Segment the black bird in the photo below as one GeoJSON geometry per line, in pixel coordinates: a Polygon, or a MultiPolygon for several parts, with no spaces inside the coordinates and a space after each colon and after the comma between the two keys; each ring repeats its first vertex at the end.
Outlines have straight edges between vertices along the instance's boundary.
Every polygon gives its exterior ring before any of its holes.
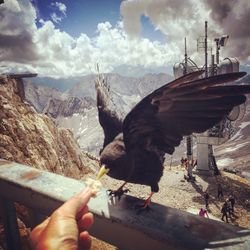
{"type": "Polygon", "coordinates": [[[149,197],[145,202],[145,208],[149,204],[152,194],[159,191],[158,183],[163,173],[163,163],[165,153],[172,154],[183,138],[185,136],[195,133],[200,133],[204,132],[219,122],[230,113],[234,106],[240,105],[246,101],[245,94],[250,93],[250,86],[233,84],[225,85],[225,83],[232,82],[242,77],[247,73],[243,72],[231,73],[199,79],[205,71],[197,71],[181,77],[159,88],[141,100],[126,116],[124,120],[117,114],[116,110],[111,111],[108,106],[111,104],[107,86],[105,87],[104,81],[96,81],[97,103],[99,117],[99,121],[104,131],[105,137],[103,147],[100,154],[100,160],[101,168],[97,178],[99,178],[106,173],[113,178],[126,181],[117,191],[111,191],[111,194],[120,196],[124,192],[123,187],[127,182],[151,186],[151,193],[149,197]]]}

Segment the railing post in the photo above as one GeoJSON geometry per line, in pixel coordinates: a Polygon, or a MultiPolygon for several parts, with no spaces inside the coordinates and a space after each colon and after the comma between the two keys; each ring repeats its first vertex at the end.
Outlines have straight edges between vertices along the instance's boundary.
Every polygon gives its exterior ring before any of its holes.
{"type": "Polygon", "coordinates": [[[31,209],[29,207],[28,211],[30,219],[30,226],[32,229],[39,224],[44,220],[45,220],[47,216],[36,211],[37,210],[31,209]]]}
{"type": "Polygon", "coordinates": [[[17,220],[16,211],[14,204],[14,203],[4,198],[0,198],[1,209],[3,218],[4,230],[6,239],[7,247],[8,250],[21,250],[21,244],[20,237],[17,220]]]}

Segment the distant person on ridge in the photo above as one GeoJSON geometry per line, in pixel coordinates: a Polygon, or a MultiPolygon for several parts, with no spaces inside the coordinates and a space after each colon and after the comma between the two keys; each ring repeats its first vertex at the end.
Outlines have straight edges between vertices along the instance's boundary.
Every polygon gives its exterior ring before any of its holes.
{"type": "Polygon", "coordinates": [[[217,186],[218,195],[217,196],[218,198],[223,197],[223,191],[222,186],[219,182],[217,186]]]}
{"type": "Polygon", "coordinates": [[[204,195],[204,199],[206,208],[208,208],[209,203],[209,199],[210,197],[207,191],[205,191],[204,195]]]}
{"type": "Polygon", "coordinates": [[[199,212],[199,216],[204,217],[206,216],[208,219],[209,217],[206,209],[201,208],[199,212]]]}
{"type": "Polygon", "coordinates": [[[234,196],[230,195],[230,196],[228,200],[231,204],[231,209],[233,213],[234,211],[235,200],[234,196]]]}
{"type": "Polygon", "coordinates": [[[228,208],[228,203],[226,200],[221,209],[222,217],[221,219],[224,221],[224,217],[226,217],[226,221],[228,224],[228,214],[227,216],[228,208]]]}

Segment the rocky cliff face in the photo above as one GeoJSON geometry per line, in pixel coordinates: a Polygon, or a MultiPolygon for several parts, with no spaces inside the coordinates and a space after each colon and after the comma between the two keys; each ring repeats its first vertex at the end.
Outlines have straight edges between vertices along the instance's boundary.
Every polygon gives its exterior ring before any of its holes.
{"type": "Polygon", "coordinates": [[[81,152],[78,145],[73,137],[73,134],[69,130],[61,128],[57,128],[52,120],[48,116],[36,113],[36,111],[30,106],[24,103],[19,95],[20,91],[20,80],[10,79],[2,79],[0,83],[0,158],[1,158],[33,166],[37,168],[51,171],[73,177],[79,177],[86,173],[90,172],[90,170],[86,165],[86,158],[81,152]]]}
{"type": "Polygon", "coordinates": [[[80,113],[83,114],[86,109],[95,105],[94,99],[90,97],[80,97],[72,96],[66,93],[56,89],[45,86],[39,85],[34,85],[31,81],[27,81],[24,85],[25,93],[25,100],[33,106],[40,113],[46,114],[51,117],[55,118],[60,117],[67,117],[72,115],[76,113],[80,113]]]}
{"type": "Polygon", "coordinates": [[[44,109],[43,113],[47,114],[52,117],[54,118],[61,117],[68,117],[78,113],[83,114],[84,114],[86,109],[95,105],[95,101],[91,98],[85,97],[87,98],[81,98],[71,96],[73,97],[69,97],[65,100],[54,99],[50,99],[44,109]]]}
{"type": "Polygon", "coordinates": [[[67,99],[68,95],[54,88],[51,88],[46,86],[38,85],[34,85],[30,80],[24,82],[25,95],[25,99],[34,106],[37,111],[37,112],[42,113],[49,100],[54,99],[62,101],[67,99]]]}

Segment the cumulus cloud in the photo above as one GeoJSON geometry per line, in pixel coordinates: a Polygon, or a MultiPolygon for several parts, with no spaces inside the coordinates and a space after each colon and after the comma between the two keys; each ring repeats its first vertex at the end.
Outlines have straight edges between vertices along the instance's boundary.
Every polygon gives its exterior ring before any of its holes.
{"type": "Polygon", "coordinates": [[[52,21],[56,23],[60,23],[61,22],[63,18],[60,16],[58,16],[54,11],[51,15],[51,17],[52,21]]]}
{"type": "MultiPolygon", "coordinates": [[[[37,14],[35,8],[28,0],[24,1],[10,0],[0,6],[0,55],[1,65],[7,65],[8,70],[32,71],[44,76],[63,77],[94,73],[95,64],[99,63],[101,72],[112,72],[116,67],[124,65],[133,66],[141,66],[145,68],[170,66],[184,58],[184,39],[186,35],[188,42],[188,54],[195,60],[203,62],[203,54],[196,52],[196,39],[204,33],[204,21],[209,20],[209,36],[213,38],[225,34],[236,37],[230,42],[238,45],[237,50],[231,45],[229,49],[237,56],[249,55],[249,49],[243,38],[249,39],[248,14],[247,10],[249,5],[246,0],[245,8],[235,4],[234,1],[225,1],[226,6],[217,7],[219,1],[201,1],[189,0],[185,1],[169,0],[131,0],[123,1],[121,7],[122,20],[113,26],[108,22],[98,23],[95,37],[90,37],[83,33],[77,37],[73,37],[56,27],[56,21],[49,20],[45,21],[41,19],[39,28],[36,24],[37,14]],[[161,31],[166,37],[166,43],[147,39],[140,36],[141,24],[140,20],[142,15],[147,17],[155,28],[161,31]],[[239,24],[239,20],[244,21],[241,28],[236,29],[235,19],[239,24]],[[230,35],[230,27],[235,28],[230,35]]],[[[59,2],[53,2],[53,6],[64,16],[66,16],[67,7],[59,2]]]]}
{"type": "MultiPolygon", "coordinates": [[[[22,41],[26,38],[25,47],[24,44],[21,51],[13,51],[12,55],[0,55],[3,63],[8,62],[9,67],[16,64],[20,69],[20,61],[22,64],[22,69],[26,66],[28,70],[35,71],[42,75],[59,76],[67,76],[88,74],[93,72],[96,63],[99,63],[101,72],[110,72],[116,67],[120,65],[128,65],[135,66],[142,65],[147,67],[167,65],[177,60],[175,52],[178,48],[174,45],[162,44],[156,41],[151,41],[148,39],[130,39],[124,30],[122,21],[113,27],[109,22],[99,23],[97,29],[96,36],[91,38],[83,33],[78,38],[73,38],[68,33],[58,30],[52,21],[48,21],[40,20],[41,26],[38,28],[35,24],[36,17],[34,7],[29,19],[26,23],[25,19],[19,18],[18,23],[18,31],[33,30],[29,33],[22,33],[24,38],[18,37],[18,41],[22,41]],[[34,47],[34,55],[28,51],[34,47]],[[17,54],[20,60],[16,58],[17,54]],[[30,58],[26,57],[30,54],[30,58]]],[[[27,9],[22,9],[22,18],[27,15],[27,9]]],[[[8,23],[4,28],[6,31],[10,29],[12,23],[8,23]]],[[[14,41],[15,37],[15,32],[9,32],[9,35],[14,41]]],[[[2,42],[0,45],[2,52],[7,44],[2,42]]],[[[9,42],[8,47],[14,47],[9,42]]],[[[17,0],[11,0],[13,3],[17,0]]],[[[12,11],[8,9],[9,14],[12,11]]]]}
{"type": "Polygon", "coordinates": [[[57,8],[58,6],[58,8],[62,13],[65,17],[66,16],[66,12],[67,8],[66,5],[60,2],[55,2],[54,4],[57,8]]]}
{"type": "Polygon", "coordinates": [[[237,57],[243,61],[250,60],[250,2],[247,0],[243,0],[239,1],[235,0],[219,0],[221,1],[213,0],[205,0],[206,5],[209,10],[210,8],[210,16],[216,23],[216,25],[221,27],[223,33],[229,35],[230,38],[228,46],[225,48],[225,52],[233,57],[237,57]]]}
{"type": "Polygon", "coordinates": [[[59,13],[55,12],[52,12],[50,16],[51,16],[52,21],[56,23],[60,23],[66,16],[66,12],[67,8],[66,5],[60,2],[52,2],[51,5],[52,6],[56,8],[58,12],[59,13]]]}
{"type": "MultiPolygon", "coordinates": [[[[194,56],[198,61],[199,55],[197,52],[197,46],[196,41],[200,36],[204,36],[204,24],[205,20],[209,20],[209,27],[214,27],[214,21],[210,18],[209,13],[205,8],[203,1],[189,0],[184,1],[176,0],[160,0],[156,1],[150,0],[128,0],[121,3],[121,13],[123,17],[124,29],[131,38],[140,37],[141,24],[140,19],[143,15],[147,17],[155,28],[156,29],[161,31],[165,36],[169,47],[175,48],[174,52],[179,58],[184,56],[184,37],[187,37],[189,56],[194,56]]],[[[216,33],[220,31],[219,27],[213,28],[216,33]]]]}
{"type": "Polygon", "coordinates": [[[37,58],[36,45],[33,40],[33,33],[35,29],[35,25],[33,23],[34,18],[36,18],[36,14],[32,5],[28,2],[21,5],[16,1],[8,1],[0,6],[0,61],[10,61],[23,62],[23,63],[32,61],[37,58]]]}
{"type": "Polygon", "coordinates": [[[195,41],[198,37],[204,34],[204,21],[208,20],[208,34],[211,40],[209,44],[210,48],[213,43],[213,38],[226,34],[230,36],[230,40],[229,46],[225,48],[224,54],[240,58],[243,62],[249,60],[250,50],[250,2],[247,0],[236,1],[238,0],[206,0],[202,1],[190,0],[183,1],[177,0],[160,0],[156,1],[152,0],[127,0],[122,2],[121,7],[121,13],[123,16],[124,28],[130,37],[140,37],[141,26],[140,19],[142,15],[147,16],[155,28],[159,30],[166,35],[168,43],[174,43],[181,47],[183,46],[183,37],[187,37],[187,41],[192,41],[188,45],[190,55],[195,57],[199,56],[195,53],[196,47],[195,41]]]}
{"type": "MultiPolygon", "coordinates": [[[[98,62],[102,72],[111,72],[116,66],[125,64],[130,65],[145,65],[146,67],[162,65],[162,63],[167,64],[173,59],[174,55],[168,47],[167,45],[163,45],[158,42],[151,42],[147,39],[142,39],[138,41],[129,39],[123,30],[121,24],[115,28],[108,22],[100,23],[97,28],[97,36],[91,39],[85,34],[81,34],[78,38],[74,38],[67,34],[56,29],[53,23],[49,21],[43,23],[43,26],[36,32],[36,38],[39,42],[37,46],[40,52],[41,56],[44,55],[43,62],[53,62],[53,67],[50,66],[48,70],[52,74],[69,75],[78,75],[90,73],[98,62]]],[[[38,62],[37,66],[41,73],[40,62],[38,62]]]]}

